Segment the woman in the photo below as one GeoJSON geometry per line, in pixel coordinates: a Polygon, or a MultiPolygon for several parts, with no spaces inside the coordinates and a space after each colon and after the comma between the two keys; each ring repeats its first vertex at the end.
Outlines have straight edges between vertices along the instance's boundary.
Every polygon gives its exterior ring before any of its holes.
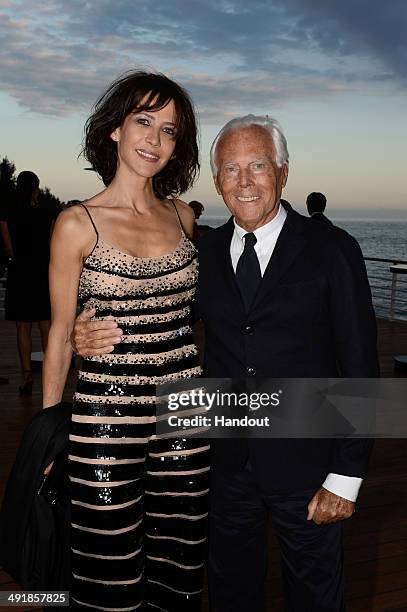
{"type": "Polygon", "coordinates": [[[32,330],[32,323],[37,321],[40,330],[43,352],[46,348],[50,322],[50,305],[48,281],[49,249],[50,232],[53,221],[52,214],[38,203],[40,181],[37,175],[30,171],[23,171],[18,175],[14,200],[7,215],[7,232],[9,239],[11,260],[8,269],[5,308],[5,319],[16,321],[17,341],[21,370],[21,383],[19,389],[21,395],[30,395],[32,391],[33,377],[31,370],[32,330]]]}
{"type": "Polygon", "coordinates": [[[60,402],[71,358],[70,336],[76,312],[78,294],[82,305],[95,309],[98,318],[114,317],[125,332],[110,354],[84,359],[74,400],[70,444],[70,477],[72,489],[72,600],[75,607],[115,610],[157,609],[172,612],[199,609],[206,526],[208,481],[208,447],[200,440],[153,440],[155,416],[155,382],[201,375],[199,362],[190,327],[190,309],[197,279],[196,251],[189,239],[193,228],[193,213],[184,202],[167,199],[189,189],[198,169],[197,131],[192,104],[184,89],[162,75],[133,72],[116,81],[99,100],[86,126],[84,153],[107,187],[83,205],[71,207],[59,216],[52,238],[50,274],[52,321],[44,368],[44,408],[60,402]]]}

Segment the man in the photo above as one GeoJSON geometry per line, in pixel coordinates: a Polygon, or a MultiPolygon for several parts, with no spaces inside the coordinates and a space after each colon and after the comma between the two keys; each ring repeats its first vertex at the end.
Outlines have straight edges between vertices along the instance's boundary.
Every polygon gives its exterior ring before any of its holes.
{"type": "Polygon", "coordinates": [[[198,201],[194,200],[193,200],[188,203],[188,204],[193,211],[195,216],[195,220],[198,221],[198,220],[204,211],[204,207],[202,203],[198,201]]]}
{"type": "Polygon", "coordinates": [[[195,244],[204,234],[212,229],[209,225],[198,224],[198,221],[204,211],[204,206],[200,201],[193,200],[188,203],[189,207],[193,210],[195,217],[195,221],[193,235],[192,239],[195,244]]]}
{"type": "MultiPolygon", "coordinates": [[[[200,240],[200,275],[196,305],[205,325],[206,339],[204,365],[207,377],[362,377],[378,375],[375,322],[363,259],[356,241],[343,231],[311,222],[292,210],[288,203],[281,204],[281,193],[288,176],[288,154],[285,139],[277,122],[269,118],[248,116],[230,121],[220,132],[211,150],[211,162],[216,189],[222,196],[233,218],[200,240]]],[[[287,609],[297,612],[332,612],[344,609],[341,534],[341,521],[353,514],[355,501],[367,464],[371,443],[361,440],[215,440],[213,446],[209,551],[209,587],[212,612],[261,612],[264,606],[263,595],[267,555],[266,516],[270,511],[282,549],[283,573],[287,609]]],[[[76,331],[76,346],[81,352],[107,345],[117,332],[112,330],[109,338],[91,342],[89,333],[83,338],[86,323],[78,323],[76,331]]]]}
{"type": "Polygon", "coordinates": [[[324,194],[317,192],[312,192],[307,196],[306,203],[307,208],[309,216],[314,220],[322,222],[326,224],[333,225],[329,218],[324,215],[324,211],[326,207],[327,200],[324,194]]]}

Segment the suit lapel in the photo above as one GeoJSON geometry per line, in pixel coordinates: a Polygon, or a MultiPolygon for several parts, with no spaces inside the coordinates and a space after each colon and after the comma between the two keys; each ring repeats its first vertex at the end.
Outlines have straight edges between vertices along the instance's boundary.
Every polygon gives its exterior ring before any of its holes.
{"type": "MultiPolygon", "coordinates": [[[[264,274],[257,293],[249,313],[255,308],[259,301],[277,286],[281,278],[301,252],[307,242],[305,235],[305,229],[303,217],[295,212],[285,201],[283,205],[287,212],[287,216],[273,252],[264,274]]],[[[223,284],[222,289],[223,294],[230,295],[236,300],[236,307],[245,312],[245,308],[240,291],[237,285],[230,255],[230,246],[234,230],[233,216],[228,222],[219,229],[215,256],[216,266],[219,272],[223,284]]]]}
{"type": "Polygon", "coordinates": [[[266,294],[271,292],[278,284],[280,280],[294,261],[300,254],[307,242],[304,233],[304,229],[302,217],[292,209],[288,203],[284,205],[287,211],[287,216],[271,257],[264,274],[254,301],[251,308],[252,311],[257,304],[266,294]]]}
{"type": "Polygon", "coordinates": [[[232,295],[235,300],[237,306],[244,310],[244,306],[240,291],[236,282],[235,275],[232,264],[230,254],[230,247],[234,229],[233,217],[231,217],[227,223],[218,229],[218,239],[216,249],[216,265],[222,278],[223,286],[222,290],[224,294],[232,295]]]}

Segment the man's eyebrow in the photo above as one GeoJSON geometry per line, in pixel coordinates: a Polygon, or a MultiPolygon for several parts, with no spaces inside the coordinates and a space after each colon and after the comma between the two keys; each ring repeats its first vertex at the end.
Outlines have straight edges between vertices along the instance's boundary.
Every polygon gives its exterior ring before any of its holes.
{"type": "MultiPolygon", "coordinates": [[[[249,164],[256,163],[260,161],[269,161],[269,157],[267,156],[261,156],[263,157],[254,158],[253,160],[249,161],[249,164]]],[[[234,165],[238,165],[239,163],[238,161],[232,160],[226,160],[221,162],[221,166],[230,164],[234,165]]]]}

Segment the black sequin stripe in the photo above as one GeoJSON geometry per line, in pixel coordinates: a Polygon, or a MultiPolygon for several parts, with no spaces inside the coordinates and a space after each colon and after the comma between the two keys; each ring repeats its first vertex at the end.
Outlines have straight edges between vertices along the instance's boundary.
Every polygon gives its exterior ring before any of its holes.
{"type": "Polygon", "coordinates": [[[107,437],[111,439],[130,438],[146,438],[154,434],[155,430],[155,423],[141,424],[130,424],[125,422],[125,417],[123,417],[123,423],[118,424],[96,423],[82,423],[72,422],[71,429],[71,434],[76,436],[94,438],[100,438],[107,437]]]}
{"type": "Polygon", "coordinates": [[[190,308],[191,299],[188,295],[186,299],[181,301],[177,304],[173,304],[162,306],[157,306],[119,310],[111,308],[101,309],[97,309],[96,319],[109,316],[117,317],[127,317],[146,315],[155,315],[176,312],[186,308],[190,308]]]}
{"type": "Polygon", "coordinates": [[[156,297],[176,295],[195,289],[197,283],[195,281],[189,285],[181,285],[177,288],[173,287],[169,289],[163,289],[153,292],[144,292],[137,294],[127,294],[119,296],[115,294],[110,295],[93,293],[87,295],[83,293],[80,297],[80,302],[82,304],[91,298],[98,301],[111,303],[112,301],[119,302],[128,302],[143,300],[156,297]]]}
{"type": "Polygon", "coordinates": [[[209,450],[206,448],[209,444],[208,440],[188,436],[190,437],[170,439],[159,439],[151,441],[149,448],[149,452],[156,454],[171,451],[194,450],[205,453],[209,450]]]}
{"type": "Polygon", "coordinates": [[[156,412],[155,405],[155,401],[152,403],[133,402],[128,404],[114,403],[99,403],[76,401],[73,404],[72,414],[101,417],[129,417],[127,416],[142,417],[154,416],[156,412]]]}
{"type": "Polygon", "coordinates": [[[131,480],[142,477],[145,470],[145,463],[143,462],[130,464],[115,464],[111,465],[95,464],[88,464],[72,461],[70,463],[69,472],[71,476],[89,481],[102,480],[108,484],[109,481],[118,481],[131,480]]]}
{"type": "MultiPolygon", "coordinates": [[[[146,597],[148,601],[145,608],[145,612],[155,612],[163,610],[169,612],[175,611],[190,612],[195,612],[202,609],[201,594],[191,594],[185,595],[179,594],[154,582],[149,583],[147,578],[147,593],[146,597]]],[[[185,586],[185,573],[178,582],[180,586],[179,590],[186,591],[185,586]]],[[[159,580],[160,573],[156,579],[163,584],[163,579],[159,580]]],[[[151,571],[160,571],[152,566],[151,571]]]]}
{"type": "MultiPolygon", "coordinates": [[[[75,528],[71,530],[71,547],[86,553],[108,555],[122,555],[129,554],[142,545],[144,530],[143,523],[130,532],[130,537],[128,532],[121,534],[107,535],[83,531],[75,528]]],[[[140,520],[136,512],[131,524],[136,524],[140,520]]]]}
{"type": "Polygon", "coordinates": [[[138,576],[143,569],[144,563],[144,556],[142,551],[135,556],[125,559],[117,559],[113,560],[82,557],[78,555],[75,559],[75,571],[80,575],[95,579],[104,580],[115,580],[120,581],[127,580],[131,580],[138,576]]]}
{"type": "Polygon", "coordinates": [[[164,376],[199,366],[199,355],[192,353],[184,358],[159,364],[149,363],[151,364],[129,363],[124,364],[120,363],[104,363],[93,361],[84,363],[81,372],[106,374],[114,376],[119,376],[132,377],[137,375],[149,377],[158,376],[164,376]]]}
{"type": "Polygon", "coordinates": [[[99,273],[104,273],[109,275],[127,278],[134,280],[152,279],[157,278],[178,272],[188,267],[197,257],[196,252],[184,264],[151,274],[134,274],[132,271],[122,272],[117,269],[105,267],[100,265],[92,266],[89,261],[85,262],[83,269],[99,273]]]}
{"type": "Polygon", "coordinates": [[[148,474],[149,479],[148,484],[148,489],[153,492],[158,493],[169,491],[176,493],[186,493],[184,492],[197,493],[209,487],[209,471],[205,471],[200,474],[176,475],[159,476],[148,474]]]}
{"type": "Polygon", "coordinates": [[[131,403],[133,397],[137,398],[138,397],[146,396],[155,397],[155,385],[149,384],[129,384],[121,381],[115,382],[93,382],[79,379],[77,385],[77,392],[85,395],[106,396],[115,396],[120,397],[125,396],[129,403],[131,403]]]}
{"type": "MultiPolygon", "coordinates": [[[[164,539],[146,538],[145,543],[146,554],[157,557],[164,557],[172,559],[188,559],[188,564],[193,565],[199,565],[205,557],[205,542],[195,543],[187,543],[171,539],[164,539]]],[[[192,541],[197,542],[202,539],[205,539],[206,534],[202,535],[198,532],[192,541]]]]}
{"type": "Polygon", "coordinates": [[[145,503],[145,510],[149,512],[168,515],[175,514],[195,515],[196,516],[201,515],[208,512],[208,497],[207,493],[202,495],[194,496],[184,496],[180,495],[176,496],[158,495],[157,496],[147,495],[145,503]]]}
{"type": "Polygon", "coordinates": [[[137,498],[142,492],[142,480],[135,475],[134,482],[130,482],[126,484],[111,486],[113,480],[98,483],[104,486],[92,486],[98,482],[95,476],[85,484],[77,482],[71,480],[71,487],[72,499],[80,500],[89,504],[98,505],[107,503],[116,504],[120,504],[137,498]]]}
{"type": "Polygon", "coordinates": [[[124,444],[119,441],[116,443],[105,444],[102,438],[96,442],[93,443],[81,442],[73,440],[69,440],[69,454],[76,457],[98,459],[131,459],[143,457],[145,456],[147,442],[146,444],[124,444]]]}
{"type": "MultiPolygon", "coordinates": [[[[143,505],[142,500],[124,508],[108,509],[91,509],[74,504],[75,520],[76,524],[94,529],[111,531],[115,530],[124,529],[135,523],[142,515],[143,505]]],[[[72,491],[72,500],[75,501],[75,490],[72,491]]],[[[103,506],[103,503],[97,504],[90,502],[93,505],[103,506]]],[[[109,493],[106,491],[106,497],[109,497],[109,493]]],[[[112,491],[117,487],[112,487],[112,491]]]]}
{"type": "Polygon", "coordinates": [[[156,341],[130,342],[126,343],[122,342],[114,346],[114,354],[148,354],[168,352],[194,343],[194,339],[191,331],[186,332],[188,333],[178,335],[174,338],[156,341]]]}
{"type": "Polygon", "coordinates": [[[189,314],[175,318],[160,322],[153,322],[137,324],[131,324],[121,323],[120,326],[124,336],[129,335],[138,335],[160,333],[164,333],[177,330],[192,323],[191,315],[189,314]]]}
{"type": "MultiPolygon", "coordinates": [[[[193,592],[202,589],[202,572],[203,568],[189,570],[181,568],[172,564],[166,563],[161,561],[146,559],[146,573],[147,577],[156,576],[158,581],[171,586],[180,590],[193,592]],[[158,579],[161,574],[162,580],[158,579]]],[[[169,607],[168,602],[168,594],[166,600],[167,607],[163,609],[173,611],[185,610],[179,603],[177,608],[169,607]]],[[[155,590],[159,590],[160,586],[154,585],[155,590]]],[[[174,593],[170,591],[170,597],[174,596],[174,593]]],[[[187,607],[186,610],[193,610],[195,609],[187,607]]],[[[168,591],[168,589],[163,588],[163,591],[168,591]]],[[[184,560],[178,560],[181,564],[184,560]]],[[[197,610],[200,608],[194,608],[197,610]]]]}
{"type": "MultiPolygon", "coordinates": [[[[143,600],[144,588],[143,580],[133,584],[126,584],[111,585],[100,583],[95,583],[73,578],[70,593],[71,597],[85,603],[89,603],[89,607],[80,605],[75,609],[75,601],[72,601],[72,610],[79,609],[92,611],[97,610],[101,611],[107,608],[115,609],[119,608],[134,607],[136,603],[143,600]]],[[[178,610],[181,608],[172,608],[178,610]]]]}
{"type": "Polygon", "coordinates": [[[182,518],[176,518],[167,516],[161,517],[151,516],[146,513],[145,524],[145,529],[147,534],[159,534],[160,536],[173,537],[181,539],[189,539],[194,540],[198,539],[197,534],[202,538],[206,536],[206,531],[205,526],[207,521],[207,517],[197,518],[194,520],[182,518]]]}
{"type": "Polygon", "coordinates": [[[198,470],[207,466],[208,466],[208,451],[199,453],[186,455],[181,454],[177,455],[154,457],[149,456],[148,459],[146,469],[149,471],[168,471],[175,472],[189,470],[198,470]]]}

